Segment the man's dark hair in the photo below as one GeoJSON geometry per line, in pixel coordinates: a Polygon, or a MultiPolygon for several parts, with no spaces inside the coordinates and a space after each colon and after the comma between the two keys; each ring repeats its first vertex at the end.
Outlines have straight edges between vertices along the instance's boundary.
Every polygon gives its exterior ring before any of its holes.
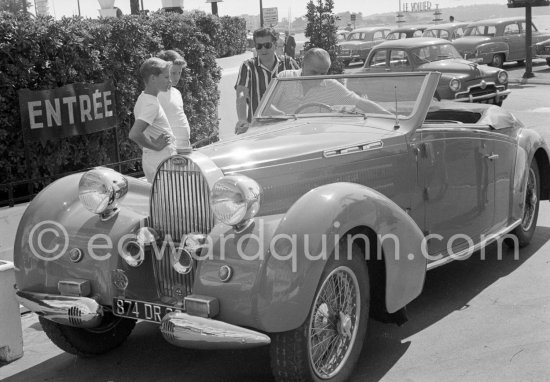
{"type": "Polygon", "coordinates": [[[256,43],[256,39],[260,37],[271,37],[271,38],[273,42],[277,42],[279,35],[279,33],[272,28],[271,27],[267,27],[265,28],[260,28],[255,30],[253,34],[254,43],[255,41],[256,43]]]}

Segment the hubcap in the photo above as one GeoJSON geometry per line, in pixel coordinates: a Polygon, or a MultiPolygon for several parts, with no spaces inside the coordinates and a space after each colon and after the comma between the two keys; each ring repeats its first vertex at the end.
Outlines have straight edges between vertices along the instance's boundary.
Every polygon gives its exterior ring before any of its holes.
{"type": "Polygon", "coordinates": [[[525,195],[525,203],[523,211],[522,224],[522,229],[527,232],[531,227],[534,221],[538,201],[537,186],[537,182],[535,173],[533,169],[529,169],[528,177],[526,186],[525,195]]]}
{"type": "Polygon", "coordinates": [[[361,313],[359,284],[355,275],[348,267],[341,266],[337,268],[330,273],[323,283],[315,300],[309,326],[308,341],[310,363],[317,376],[322,379],[331,378],[338,373],[348,359],[357,334],[359,318],[361,313]]]}

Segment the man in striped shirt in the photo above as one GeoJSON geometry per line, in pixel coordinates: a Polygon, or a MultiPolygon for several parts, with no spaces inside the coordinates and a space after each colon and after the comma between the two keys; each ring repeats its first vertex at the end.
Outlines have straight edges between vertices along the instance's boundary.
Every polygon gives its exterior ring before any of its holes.
{"type": "Polygon", "coordinates": [[[297,64],[291,57],[283,56],[281,60],[275,53],[279,33],[271,28],[261,28],[254,31],[253,37],[257,53],[256,57],[244,61],[241,66],[235,87],[236,91],[236,104],[238,119],[235,129],[235,133],[238,134],[245,132],[248,128],[249,124],[252,120],[252,116],[256,110],[271,80],[280,72],[286,70],[294,70],[299,68],[297,64]]]}

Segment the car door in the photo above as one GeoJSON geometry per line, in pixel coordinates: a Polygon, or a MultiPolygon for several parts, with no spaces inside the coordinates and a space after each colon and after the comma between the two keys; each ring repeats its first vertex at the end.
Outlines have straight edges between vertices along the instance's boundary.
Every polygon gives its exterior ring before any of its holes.
{"type": "Polygon", "coordinates": [[[509,224],[509,219],[512,214],[511,208],[513,176],[517,149],[517,142],[510,137],[510,128],[499,130],[495,130],[486,125],[480,133],[482,142],[487,148],[485,156],[489,161],[490,170],[493,174],[494,204],[493,208],[494,212],[492,231],[496,231],[505,227],[509,224]]]}
{"type": "Polygon", "coordinates": [[[505,25],[503,33],[503,40],[508,44],[509,48],[509,54],[507,58],[508,61],[521,60],[525,59],[526,54],[525,43],[525,33],[522,33],[519,23],[516,22],[505,25]]]}
{"type": "Polygon", "coordinates": [[[493,225],[494,183],[494,171],[487,156],[491,151],[477,129],[455,126],[445,123],[432,125],[426,124],[413,135],[412,144],[417,152],[417,166],[419,187],[424,204],[424,218],[423,227],[425,235],[428,235],[427,248],[432,261],[461,251],[480,241],[480,235],[490,232],[493,225]]]}

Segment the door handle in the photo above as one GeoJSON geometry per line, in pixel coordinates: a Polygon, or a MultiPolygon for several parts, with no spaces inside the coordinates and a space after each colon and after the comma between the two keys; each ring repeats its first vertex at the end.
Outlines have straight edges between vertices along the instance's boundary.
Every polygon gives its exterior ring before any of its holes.
{"type": "Polygon", "coordinates": [[[484,155],[484,159],[485,158],[489,160],[492,161],[499,158],[499,155],[497,154],[492,153],[489,155],[484,155]]]}

